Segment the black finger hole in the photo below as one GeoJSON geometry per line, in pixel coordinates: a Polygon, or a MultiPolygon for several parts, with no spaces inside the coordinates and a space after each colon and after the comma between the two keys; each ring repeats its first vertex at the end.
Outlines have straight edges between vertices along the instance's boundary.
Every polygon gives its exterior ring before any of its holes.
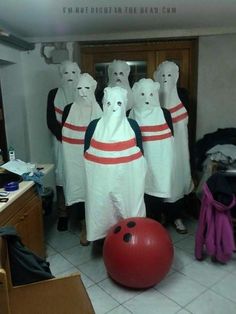
{"type": "Polygon", "coordinates": [[[116,226],[114,230],[114,232],[115,234],[119,232],[121,230],[121,226],[116,226]]]}
{"type": "Polygon", "coordinates": [[[126,242],[130,242],[131,241],[132,235],[129,233],[127,233],[123,236],[123,240],[126,242]]]}
{"type": "Polygon", "coordinates": [[[127,223],[127,227],[132,228],[136,225],[136,222],[132,221],[130,221],[127,223]]]}

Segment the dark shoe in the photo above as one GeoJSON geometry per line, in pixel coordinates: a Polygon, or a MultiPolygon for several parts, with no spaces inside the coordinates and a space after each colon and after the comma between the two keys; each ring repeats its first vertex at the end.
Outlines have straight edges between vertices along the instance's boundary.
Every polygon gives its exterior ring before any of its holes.
{"type": "Polygon", "coordinates": [[[173,224],[177,232],[181,234],[186,234],[188,233],[187,229],[184,225],[181,219],[176,219],[173,224]]]}
{"type": "Polygon", "coordinates": [[[57,230],[60,231],[64,231],[68,230],[68,217],[59,217],[57,226],[57,230]]]}

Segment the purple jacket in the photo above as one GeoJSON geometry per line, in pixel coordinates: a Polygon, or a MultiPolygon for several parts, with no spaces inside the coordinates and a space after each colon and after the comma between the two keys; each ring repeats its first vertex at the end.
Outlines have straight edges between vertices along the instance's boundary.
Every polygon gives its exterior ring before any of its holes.
{"type": "Polygon", "coordinates": [[[230,259],[235,248],[235,244],[230,210],[236,203],[236,199],[226,179],[221,174],[215,174],[203,185],[203,194],[200,215],[195,240],[195,258],[202,261],[204,251],[209,255],[213,257],[220,262],[225,263],[230,259]]]}

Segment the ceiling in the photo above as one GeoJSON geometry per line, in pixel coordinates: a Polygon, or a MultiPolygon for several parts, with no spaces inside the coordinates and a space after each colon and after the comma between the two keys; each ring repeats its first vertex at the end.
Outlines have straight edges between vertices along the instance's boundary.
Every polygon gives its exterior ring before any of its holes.
{"type": "Polygon", "coordinates": [[[31,42],[54,41],[77,41],[142,38],[148,38],[190,36],[232,33],[236,33],[236,0],[158,0],[154,1],[144,0],[37,0],[0,0],[0,28],[6,32],[31,42]]]}

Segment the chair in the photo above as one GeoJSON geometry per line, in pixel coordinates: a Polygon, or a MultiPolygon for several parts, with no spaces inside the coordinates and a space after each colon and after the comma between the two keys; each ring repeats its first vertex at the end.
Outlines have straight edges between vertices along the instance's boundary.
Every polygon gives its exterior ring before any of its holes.
{"type": "Polygon", "coordinates": [[[5,241],[1,236],[0,239],[0,314],[95,314],[93,307],[80,277],[80,273],[75,273],[68,276],[41,281],[25,285],[17,286],[12,286],[6,239],[5,241]]]}

